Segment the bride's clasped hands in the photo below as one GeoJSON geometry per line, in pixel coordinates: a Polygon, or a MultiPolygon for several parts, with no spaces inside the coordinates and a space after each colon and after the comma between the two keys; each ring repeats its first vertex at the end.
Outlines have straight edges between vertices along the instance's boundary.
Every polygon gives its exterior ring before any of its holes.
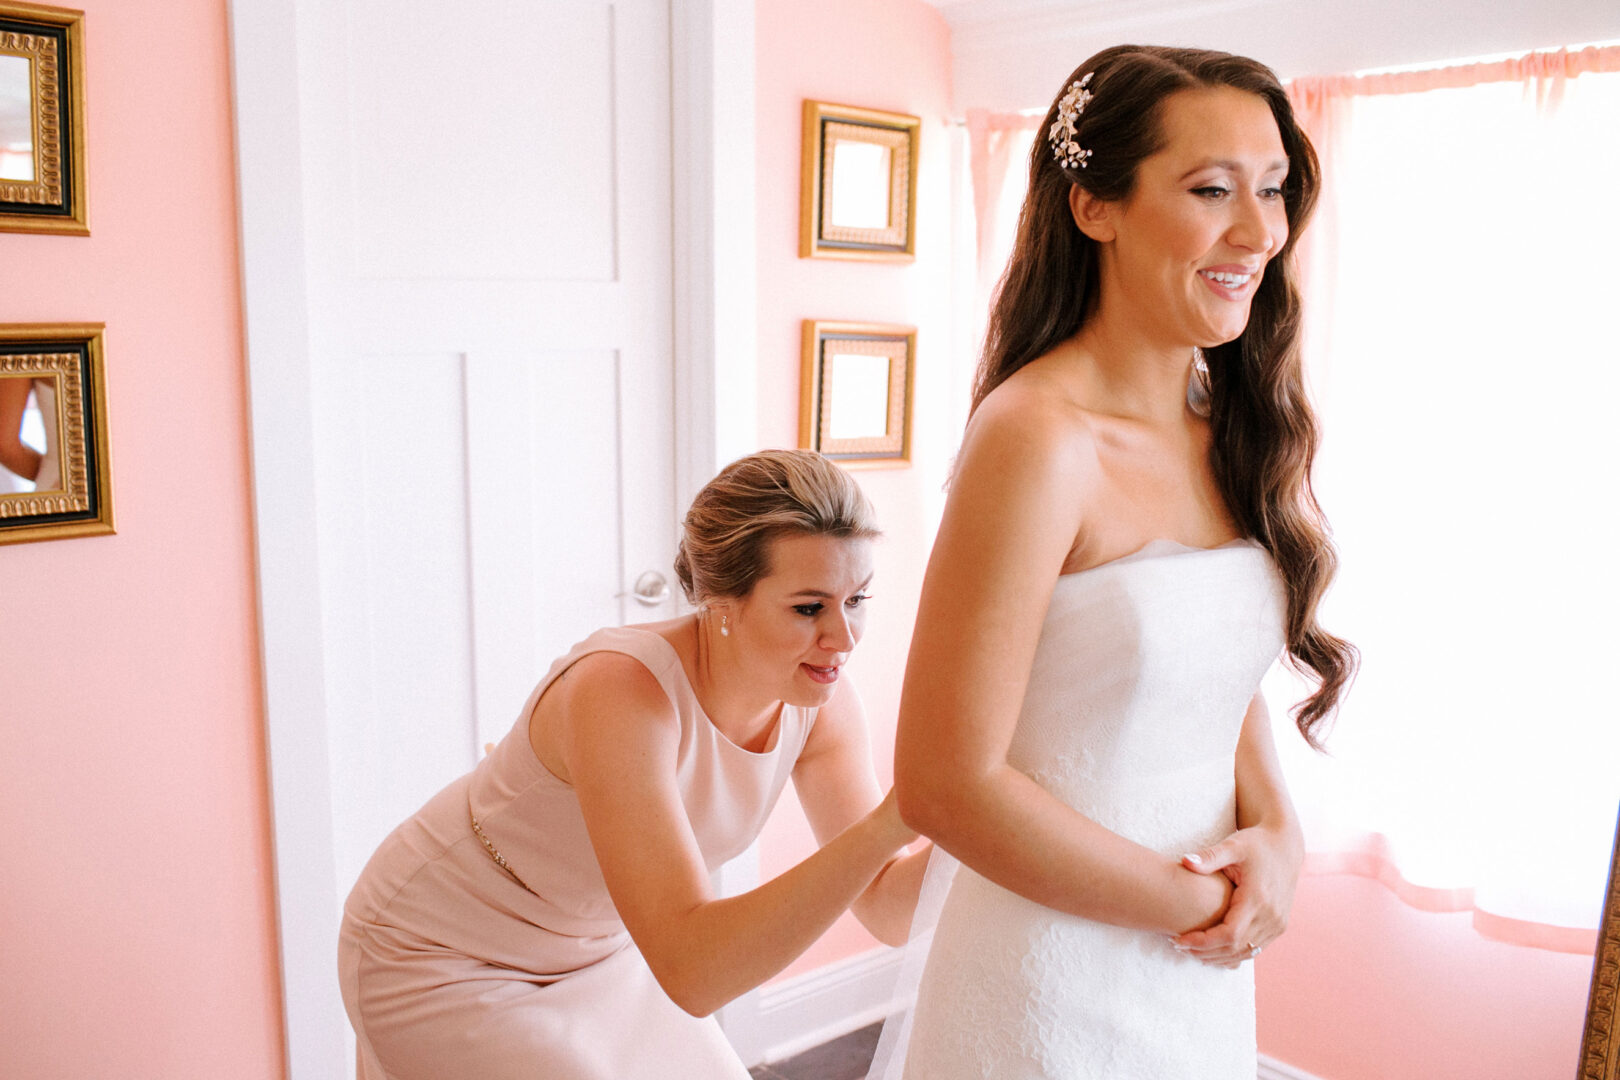
{"type": "Polygon", "coordinates": [[[1230,900],[1218,922],[1171,937],[1171,944],[1183,954],[1215,966],[1234,968],[1255,957],[1285,931],[1304,856],[1303,835],[1286,790],[1270,729],[1271,721],[1263,696],[1256,692],[1245,715],[1234,762],[1238,798],[1236,830],[1218,842],[1182,855],[1181,866],[1199,875],[1225,877],[1232,887],[1230,900]]]}
{"type": "Polygon", "coordinates": [[[1285,931],[1303,856],[1303,845],[1297,828],[1256,826],[1236,831],[1219,843],[1182,857],[1182,866],[1198,874],[1222,875],[1232,884],[1230,902],[1220,922],[1206,929],[1190,931],[1170,939],[1177,950],[1200,961],[1232,969],[1253,958],[1285,931]]]}

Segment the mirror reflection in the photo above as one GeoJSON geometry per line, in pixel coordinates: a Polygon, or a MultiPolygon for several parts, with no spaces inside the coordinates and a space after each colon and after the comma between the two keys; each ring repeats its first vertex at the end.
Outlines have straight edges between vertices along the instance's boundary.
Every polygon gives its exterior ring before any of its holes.
{"type": "Polygon", "coordinates": [[[890,373],[890,361],[887,357],[846,353],[829,353],[831,402],[828,437],[835,440],[883,438],[888,432],[890,373]]]}
{"type": "Polygon", "coordinates": [[[890,225],[890,182],[892,153],[889,147],[869,142],[839,138],[833,148],[833,181],[831,188],[830,225],[842,228],[883,229],[890,225]]]}
{"type": "Polygon", "coordinates": [[[0,375],[0,495],[61,490],[56,380],[55,376],[8,375],[0,375]]]}
{"type": "Polygon", "coordinates": [[[32,182],[36,179],[34,157],[32,71],[32,60],[25,56],[0,53],[0,180],[32,182]]]}

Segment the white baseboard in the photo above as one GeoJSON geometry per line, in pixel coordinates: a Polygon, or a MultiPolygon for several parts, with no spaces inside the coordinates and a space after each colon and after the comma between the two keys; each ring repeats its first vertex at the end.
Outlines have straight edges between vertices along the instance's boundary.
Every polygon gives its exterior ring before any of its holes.
{"type": "Polygon", "coordinates": [[[878,948],[784,981],[759,991],[749,1041],[757,1060],[748,1064],[775,1063],[885,1018],[891,1005],[901,957],[900,949],[878,948]]]}
{"type": "Polygon", "coordinates": [[[1264,1055],[1260,1055],[1257,1080],[1322,1080],[1319,1077],[1264,1055]]]}
{"type": "MultiPolygon", "coordinates": [[[[754,996],[749,1023],[747,1065],[776,1063],[885,1018],[890,1009],[901,956],[899,949],[879,948],[826,966],[760,990],[754,996]]],[[[1256,1080],[1323,1080],[1315,1075],[1260,1054],[1256,1080]]]]}

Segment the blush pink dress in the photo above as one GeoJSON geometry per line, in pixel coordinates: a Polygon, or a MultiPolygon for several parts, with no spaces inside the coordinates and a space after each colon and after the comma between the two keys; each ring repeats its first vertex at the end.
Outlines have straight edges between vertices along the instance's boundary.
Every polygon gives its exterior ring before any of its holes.
{"type": "Polygon", "coordinates": [[[364,869],[345,905],[339,952],[341,990],[358,1042],[363,1080],[746,1080],[746,1070],[712,1017],[699,1019],[682,1011],[663,993],[619,918],[601,876],[575,792],[539,763],[528,740],[528,718],[541,695],[570,665],[594,651],[623,652],[645,665],[662,686],[679,718],[678,787],[709,871],[743,852],[760,832],[803,747],[816,711],[785,704],[766,749],[756,754],[731,743],[704,715],[673,646],[655,632],[622,626],[598,631],[558,660],[530,696],[511,731],[472,772],[449,785],[386,839],[364,869]]]}

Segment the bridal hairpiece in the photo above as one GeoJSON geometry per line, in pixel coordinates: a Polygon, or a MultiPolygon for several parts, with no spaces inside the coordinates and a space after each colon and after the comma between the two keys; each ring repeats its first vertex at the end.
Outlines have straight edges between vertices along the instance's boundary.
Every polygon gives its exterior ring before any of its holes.
{"type": "Polygon", "coordinates": [[[1095,72],[1087,72],[1083,77],[1071,84],[1059,101],[1056,119],[1049,129],[1048,140],[1052,146],[1054,156],[1063,168],[1085,168],[1092,151],[1081,147],[1077,140],[1077,128],[1080,117],[1093,95],[1087,88],[1095,72]]]}

